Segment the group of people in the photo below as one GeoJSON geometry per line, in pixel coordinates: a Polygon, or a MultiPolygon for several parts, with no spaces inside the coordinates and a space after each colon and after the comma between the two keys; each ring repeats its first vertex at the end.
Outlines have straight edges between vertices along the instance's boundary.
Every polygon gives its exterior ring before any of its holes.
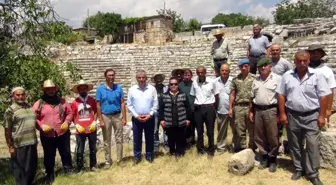
{"type": "Polygon", "coordinates": [[[11,93],[13,102],[4,115],[4,124],[6,141],[11,155],[16,184],[31,184],[35,177],[37,166],[37,137],[35,129],[40,130],[40,138],[44,153],[45,180],[48,184],[54,181],[55,156],[58,148],[65,173],[74,172],[70,149],[70,124],[75,123],[77,140],[76,157],[78,170],[84,170],[83,156],[85,140],[88,139],[90,158],[89,169],[97,172],[96,144],[98,121],[103,133],[105,158],[104,169],[108,169],[112,166],[111,149],[111,137],[113,128],[116,140],[117,164],[123,166],[123,127],[127,122],[126,108],[131,116],[133,135],[134,165],[142,161],[142,136],[145,135],[145,159],[151,164],[154,160],[154,154],[160,146],[159,135],[159,125],[164,129],[165,141],[169,154],[178,158],[183,156],[186,150],[196,143],[197,153],[201,155],[208,154],[208,158],[212,159],[216,151],[222,153],[230,151],[239,152],[247,148],[258,151],[261,157],[259,169],[269,168],[269,172],[275,172],[279,146],[281,142],[282,126],[286,126],[290,152],[296,172],[292,176],[293,181],[305,176],[315,185],[322,185],[318,175],[319,163],[319,131],[325,125],[325,121],[331,114],[333,90],[336,86],[333,71],[324,64],[322,59],[326,54],[321,46],[313,45],[306,50],[299,51],[295,54],[294,65],[280,56],[281,49],[279,44],[271,45],[260,33],[260,28],[257,24],[254,28],[254,36],[250,38],[248,48],[248,58],[238,61],[240,73],[235,77],[230,76],[230,60],[232,55],[229,41],[225,41],[221,31],[215,31],[215,40],[211,51],[214,61],[215,70],[218,77],[214,79],[208,78],[206,68],[202,66],[196,68],[196,78],[192,78],[193,73],[191,69],[174,70],[167,86],[163,85],[164,76],[160,75],[153,77],[154,85],[149,84],[146,71],[140,70],[136,72],[137,84],[129,88],[126,102],[121,86],[115,83],[116,72],[109,67],[104,73],[105,82],[97,87],[95,99],[87,94],[94,86],[81,80],[71,90],[79,96],[70,104],[57,95],[58,86],[51,80],[44,81],[42,97],[31,107],[26,102],[27,91],[21,87],[13,88],[11,93]],[[227,145],[227,135],[229,124],[232,131],[232,145],[227,145]],[[209,146],[204,146],[204,123],[209,146]],[[214,135],[216,121],[218,132],[216,147],[214,135]],[[259,75],[254,74],[259,70],[259,75]]]}

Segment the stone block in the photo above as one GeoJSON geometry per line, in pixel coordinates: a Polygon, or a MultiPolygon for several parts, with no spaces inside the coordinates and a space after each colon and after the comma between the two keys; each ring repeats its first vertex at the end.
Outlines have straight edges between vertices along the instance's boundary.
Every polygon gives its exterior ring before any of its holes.
{"type": "Polygon", "coordinates": [[[336,32],[336,27],[334,27],[330,30],[330,34],[335,34],[336,32]]]}
{"type": "Polygon", "coordinates": [[[229,172],[230,172],[236,175],[244,175],[251,171],[253,168],[255,164],[255,156],[254,152],[250,149],[246,149],[233,155],[231,157],[228,164],[229,172]]]}
{"type": "Polygon", "coordinates": [[[321,131],[320,147],[321,163],[321,167],[329,169],[336,170],[336,130],[335,128],[333,129],[328,129],[328,131],[322,132],[321,131]]]}

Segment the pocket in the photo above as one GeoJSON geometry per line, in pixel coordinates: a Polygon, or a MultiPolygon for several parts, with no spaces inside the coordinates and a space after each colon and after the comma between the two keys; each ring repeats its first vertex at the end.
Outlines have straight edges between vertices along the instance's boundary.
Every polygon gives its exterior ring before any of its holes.
{"type": "Polygon", "coordinates": [[[315,85],[311,84],[305,84],[302,89],[304,94],[309,95],[307,96],[312,97],[317,96],[316,91],[315,85]]]}

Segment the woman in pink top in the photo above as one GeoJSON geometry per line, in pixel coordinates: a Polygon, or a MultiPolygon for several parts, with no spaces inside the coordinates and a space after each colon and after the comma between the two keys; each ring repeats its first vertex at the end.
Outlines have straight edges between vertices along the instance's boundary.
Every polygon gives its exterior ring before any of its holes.
{"type": "Polygon", "coordinates": [[[46,183],[50,183],[54,181],[54,170],[55,162],[56,150],[57,148],[61,157],[63,166],[65,173],[73,172],[73,169],[70,148],[70,135],[69,126],[72,121],[72,113],[70,105],[63,99],[57,96],[56,92],[58,88],[51,80],[44,81],[43,89],[44,93],[41,98],[41,99],[34,103],[33,109],[36,114],[37,127],[40,131],[40,137],[42,145],[44,152],[44,164],[46,171],[46,175],[45,179],[46,183]]]}

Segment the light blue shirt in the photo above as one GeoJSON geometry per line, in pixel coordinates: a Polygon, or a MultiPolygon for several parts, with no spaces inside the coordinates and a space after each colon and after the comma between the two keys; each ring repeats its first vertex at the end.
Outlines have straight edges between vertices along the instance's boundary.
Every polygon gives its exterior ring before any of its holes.
{"type": "Polygon", "coordinates": [[[289,71],[284,74],[282,78],[281,82],[277,89],[277,93],[286,97],[286,102],[285,106],[290,109],[295,111],[302,112],[306,112],[314,110],[320,108],[319,101],[320,97],[326,96],[332,93],[325,79],[321,73],[309,67],[305,76],[301,82],[295,69],[289,71]]]}
{"type": "Polygon", "coordinates": [[[127,102],[127,106],[128,110],[132,116],[132,117],[136,117],[139,115],[146,115],[150,114],[152,116],[157,112],[158,106],[158,101],[157,92],[154,86],[147,84],[145,88],[141,89],[138,85],[135,85],[130,88],[128,92],[127,102]]]}
{"type": "Polygon", "coordinates": [[[218,108],[217,113],[220,114],[228,114],[229,112],[229,105],[230,87],[232,79],[232,77],[229,77],[225,83],[223,82],[221,77],[219,77],[214,80],[214,85],[215,83],[216,88],[219,92],[218,96],[219,100],[218,108]]]}

